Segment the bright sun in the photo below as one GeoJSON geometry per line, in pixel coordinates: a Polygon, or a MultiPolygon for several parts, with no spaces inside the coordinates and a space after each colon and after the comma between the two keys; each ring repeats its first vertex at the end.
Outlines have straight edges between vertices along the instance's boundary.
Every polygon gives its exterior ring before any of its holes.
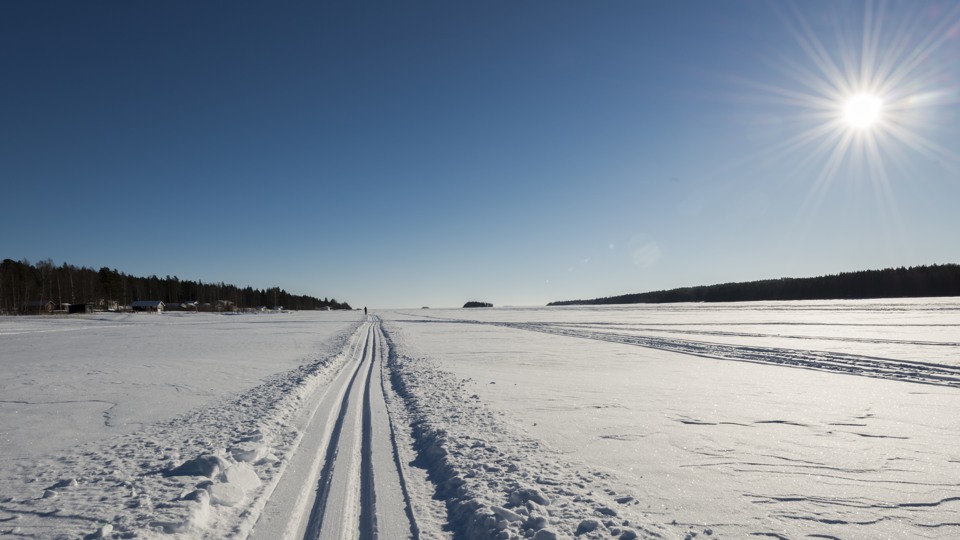
{"type": "Polygon", "coordinates": [[[873,190],[878,207],[889,212],[890,224],[897,220],[893,183],[928,172],[926,167],[934,163],[960,175],[960,152],[936,139],[949,126],[951,115],[940,112],[956,109],[956,49],[960,2],[954,2],[951,9],[929,19],[914,16],[914,5],[879,2],[859,2],[857,10],[846,3],[827,3],[809,13],[816,21],[831,20],[830,28],[807,20],[806,12],[795,6],[781,18],[796,41],[796,49],[787,48],[769,61],[783,72],[770,74],[772,82],[756,81],[760,99],[774,104],[758,122],[755,136],[769,138],[772,144],[761,153],[762,163],[789,163],[790,177],[811,184],[803,207],[808,210],[825,202],[836,181],[873,190]]]}
{"type": "Polygon", "coordinates": [[[859,94],[850,98],[846,103],[844,107],[844,119],[849,126],[855,128],[868,128],[876,123],[880,120],[883,106],[883,102],[879,97],[869,94],[859,94]]]}

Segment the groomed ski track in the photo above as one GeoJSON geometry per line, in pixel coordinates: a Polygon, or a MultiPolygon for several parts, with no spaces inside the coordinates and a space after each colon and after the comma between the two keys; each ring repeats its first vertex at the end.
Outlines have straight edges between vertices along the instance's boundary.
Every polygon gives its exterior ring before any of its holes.
{"type": "Polygon", "coordinates": [[[386,404],[383,367],[387,354],[381,323],[375,316],[370,316],[355,333],[344,352],[346,358],[342,368],[331,383],[308,397],[302,418],[303,435],[251,534],[251,539],[327,540],[418,539],[419,535],[389,413],[386,404]]]}

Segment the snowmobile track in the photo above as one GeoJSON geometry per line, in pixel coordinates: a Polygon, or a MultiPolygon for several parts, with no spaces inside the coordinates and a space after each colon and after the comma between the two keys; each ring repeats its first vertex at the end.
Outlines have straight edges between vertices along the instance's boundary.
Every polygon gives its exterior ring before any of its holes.
{"type": "MultiPolygon", "coordinates": [[[[425,323],[444,323],[486,325],[509,328],[562,336],[630,345],[713,359],[781,366],[929,385],[960,388],[960,366],[939,363],[894,359],[838,352],[727,344],[687,339],[637,334],[627,334],[593,329],[588,325],[564,323],[546,323],[494,322],[434,317],[414,322],[425,323]]],[[[902,341],[909,344],[952,346],[956,343],[902,341]]]]}
{"type": "Polygon", "coordinates": [[[960,367],[935,363],[891,359],[835,352],[733,345],[682,339],[580,330],[568,327],[537,323],[487,323],[493,325],[564,336],[612,342],[675,352],[690,355],[723,360],[729,360],[816,370],[923,384],[960,388],[960,367]]]}

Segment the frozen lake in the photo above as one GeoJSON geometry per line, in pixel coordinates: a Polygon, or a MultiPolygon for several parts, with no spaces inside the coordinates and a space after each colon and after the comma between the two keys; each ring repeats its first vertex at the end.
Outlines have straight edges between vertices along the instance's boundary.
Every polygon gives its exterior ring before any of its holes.
{"type": "Polygon", "coordinates": [[[248,389],[267,376],[296,367],[320,355],[329,339],[358,320],[356,313],[326,312],[319,314],[274,314],[262,316],[241,316],[169,313],[159,316],[144,314],[102,314],[72,317],[0,317],[0,365],[5,373],[0,383],[0,438],[3,442],[5,459],[38,455],[138,429],[248,389]]]}
{"type": "Polygon", "coordinates": [[[308,520],[307,488],[289,481],[293,470],[327,471],[315,448],[340,437],[337,425],[357,421],[356,451],[366,456],[367,435],[397,457],[374,457],[374,470],[392,469],[403,487],[394,498],[409,510],[393,519],[425,538],[493,538],[502,531],[519,538],[543,530],[568,538],[595,518],[598,526],[581,538],[639,537],[946,538],[960,534],[960,309],[959,299],[894,300],[589,307],[371,311],[255,315],[162,315],[1,318],[0,323],[0,438],[4,446],[0,479],[0,533],[39,537],[74,537],[101,532],[189,537],[258,536],[305,537],[269,527],[272,521],[308,520]],[[156,474],[205,454],[216,455],[225,469],[244,472],[204,479],[156,474]],[[344,375],[362,366],[368,382],[362,389],[344,375]],[[373,413],[346,406],[350,399],[374,403],[373,413]],[[382,374],[383,388],[370,384],[374,373],[382,374]],[[390,433],[378,443],[376,428],[390,433]]]}
{"type": "Polygon", "coordinates": [[[637,498],[644,516],[739,538],[754,534],[797,538],[812,536],[847,538],[952,537],[960,533],[960,446],[960,371],[946,368],[960,366],[960,302],[953,300],[894,300],[882,301],[671,305],[585,308],[425,311],[409,311],[386,319],[398,328],[406,354],[440,359],[439,366],[471,381],[470,390],[492,407],[504,411],[506,419],[564,455],[611,472],[623,489],[637,498]],[[931,377],[913,363],[942,363],[931,377]],[[888,366],[908,365],[879,374],[873,371],[881,359],[888,366]],[[792,368],[777,364],[783,356],[797,358],[792,368]],[[710,358],[712,345],[734,346],[710,358]],[[905,383],[887,378],[917,379],[930,384],[905,383]],[[847,362],[831,365],[831,353],[847,362]]]}

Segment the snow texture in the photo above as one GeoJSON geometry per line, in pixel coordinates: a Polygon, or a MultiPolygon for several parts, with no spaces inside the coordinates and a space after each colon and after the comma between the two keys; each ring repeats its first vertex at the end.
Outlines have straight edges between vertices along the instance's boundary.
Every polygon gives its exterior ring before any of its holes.
{"type": "Polygon", "coordinates": [[[44,538],[360,538],[517,539],[584,538],[946,538],[960,535],[960,452],[956,444],[960,427],[960,300],[954,299],[892,300],[464,310],[396,311],[371,314],[333,312],[231,316],[200,314],[102,315],[0,318],[0,437],[4,449],[0,477],[0,536],[44,538]],[[331,524],[333,515],[356,515],[359,525],[331,524]],[[315,497],[323,484],[340,510],[315,497]]]}

